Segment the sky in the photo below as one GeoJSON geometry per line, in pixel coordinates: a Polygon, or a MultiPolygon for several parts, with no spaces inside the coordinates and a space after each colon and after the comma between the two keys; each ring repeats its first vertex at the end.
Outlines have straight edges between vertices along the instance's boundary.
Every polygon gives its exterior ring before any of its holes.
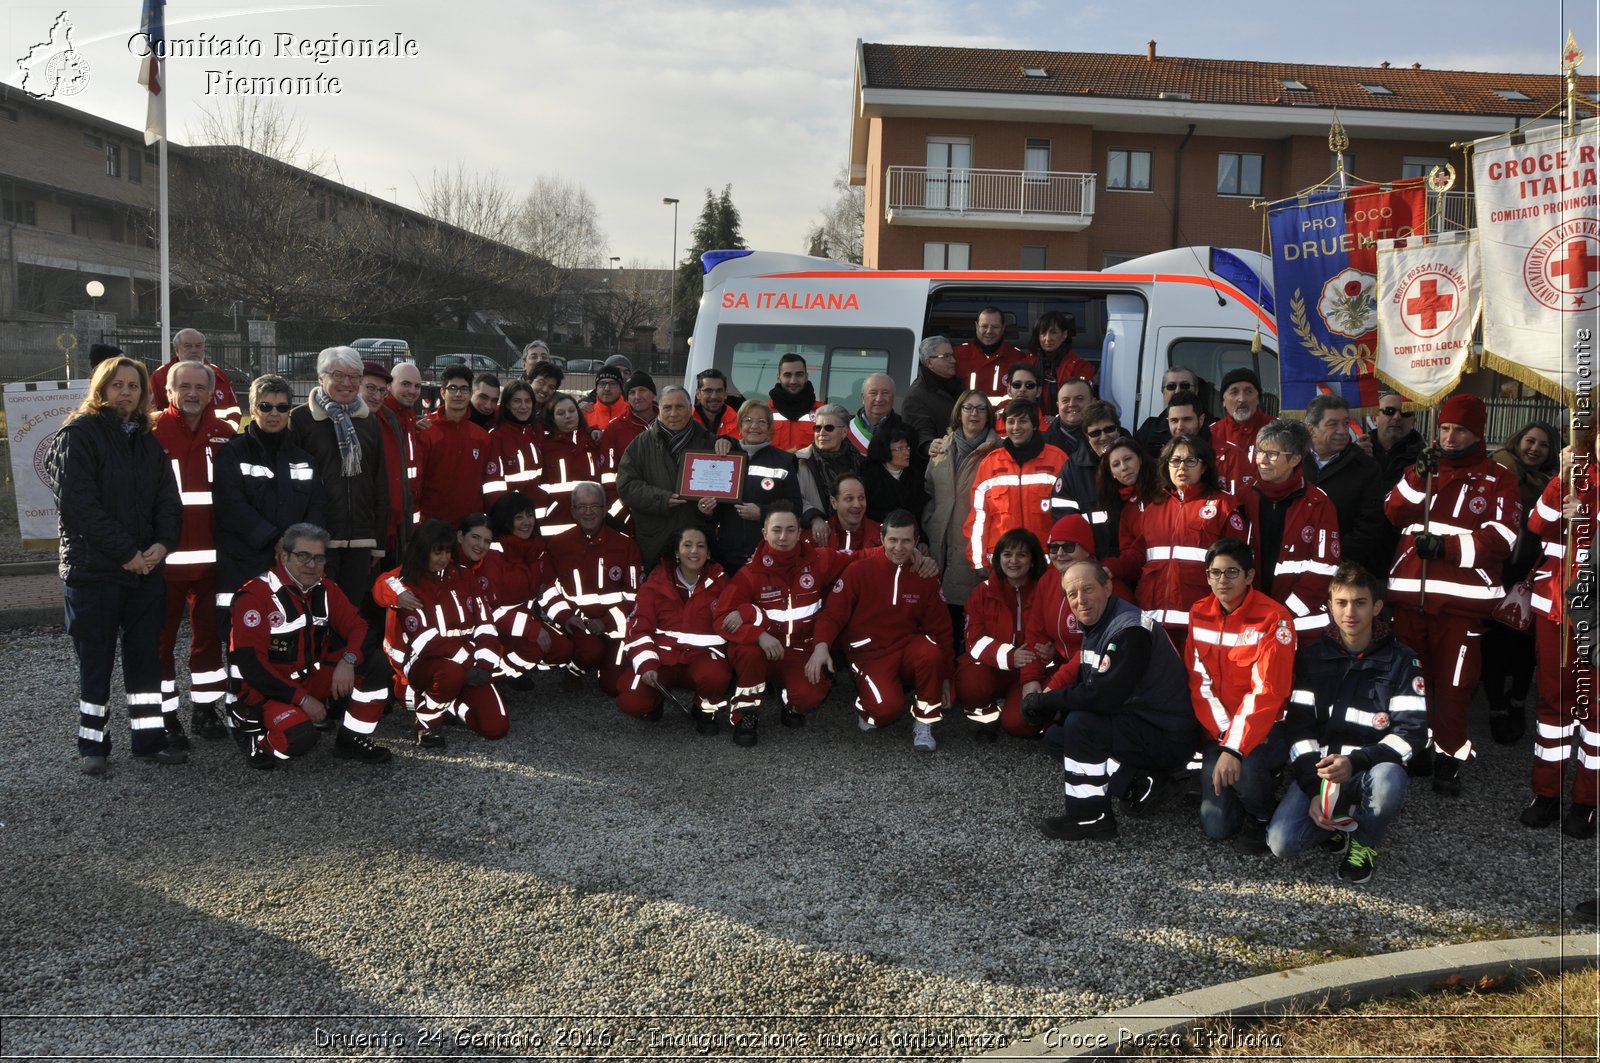
{"type": "MultiPolygon", "coordinates": [[[[329,177],[414,208],[435,172],[461,167],[496,179],[520,198],[540,175],[557,175],[584,186],[597,204],[611,254],[632,265],[663,266],[685,245],[708,190],[730,184],[749,247],[803,252],[805,231],[834,197],[831,184],[847,160],[856,41],[1142,54],[1153,37],[1162,55],[1358,65],[1394,64],[1469,70],[1554,73],[1569,27],[1588,56],[1581,72],[1600,70],[1600,0],[1465,0],[1443,5],[1350,0],[1334,6],[1280,0],[1278,20],[1220,15],[1215,5],[1170,0],[967,2],[956,0],[760,0],[738,3],[727,0],[399,0],[362,4],[288,4],[174,0],[167,8],[168,39],[247,41],[261,57],[216,55],[168,61],[169,127],[177,143],[198,143],[205,112],[227,111],[241,101],[228,77],[337,77],[340,91],[284,98],[308,150],[321,157],[329,177]],[[414,41],[415,54],[398,58],[335,58],[323,63],[279,51],[334,37],[414,41]],[[677,238],[666,196],[680,199],[677,238]]],[[[1,16],[0,79],[15,87],[23,77],[15,61],[46,37],[65,4],[88,75],[82,91],[57,101],[134,128],[144,126],[145,100],[129,38],[138,31],[141,0],[89,4],[10,2],[1,16]]]]}

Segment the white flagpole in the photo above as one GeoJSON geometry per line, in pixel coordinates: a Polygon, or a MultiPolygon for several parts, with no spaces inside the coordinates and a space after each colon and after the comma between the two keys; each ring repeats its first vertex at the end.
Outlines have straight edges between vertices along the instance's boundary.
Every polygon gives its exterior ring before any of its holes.
{"type": "Polygon", "coordinates": [[[158,148],[159,188],[158,222],[161,341],[157,362],[165,362],[171,349],[171,288],[168,213],[168,188],[169,176],[168,133],[166,107],[169,88],[166,82],[169,73],[165,61],[160,60],[161,91],[155,100],[160,111],[161,135],[158,148]]]}

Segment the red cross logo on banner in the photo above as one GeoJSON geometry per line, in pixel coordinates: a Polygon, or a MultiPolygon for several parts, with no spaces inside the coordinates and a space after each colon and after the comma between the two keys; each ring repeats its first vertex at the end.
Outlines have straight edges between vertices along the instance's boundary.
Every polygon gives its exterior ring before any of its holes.
{"type": "Polygon", "coordinates": [[[1523,278],[1529,292],[1538,302],[1551,309],[1566,312],[1588,311],[1596,305],[1596,293],[1600,286],[1600,224],[1593,219],[1582,218],[1567,222],[1543,234],[1530,248],[1524,261],[1523,278]]]}
{"type": "Polygon", "coordinates": [[[1444,332],[1453,325],[1469,300],[1462,279],[1452,271],[1437,267],[1429,267],[1411,276],[1404,287],[1400,304],[1402,324],[1409,333],[1420,338],[1433,338],[1444,332]]]}
{"type": "Polygon", "coordinates": [[[1551,278],[1557,286],[1568,292],[1581,293],[1595,286],[1590,281],[1591,276],[1600,272],[1600,258],[1591,252],[1591,243],[1587,238],[1579,237],[1565,242],[1557,256],[1552,258],[1550,264],[1551,278]]]}
{"type": "Polygon", "coordinates": [[[1442,293],[1437,290],[1437,279],[1429,278],[1422,281],[1417,295],[1406,300],[1405,309],[1406,315],[1420,318],[1422,329],[1431,331],[1437,327],[1439,314],[1453,310],[1455,299],[1451,293],[1442,293]]]}

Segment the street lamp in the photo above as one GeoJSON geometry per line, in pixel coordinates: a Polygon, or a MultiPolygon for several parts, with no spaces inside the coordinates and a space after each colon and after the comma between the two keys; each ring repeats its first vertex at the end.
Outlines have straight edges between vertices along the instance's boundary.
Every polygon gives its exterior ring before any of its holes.
{"type": "Polygon", "coordinates": [[[679,198],[663,197],[663,205],[671,205],[673,209],[673,228],[672,255],[669,261],[669,331],[668,362],[669,367],[675,352],[675,284],[677,264],[676,257],[678,230],[678,210],[679,198]]]}
{"type": "Polygon", "coordinates": [[[93,302],[93,307],[97,312],[98,306],[98,299],[104,295],[106,290],[104,284],[96,279],[86,283],[85,288],[86,294],[90,297],[93,302]]]}
{"type": "MultiPolygon", "coordinates": [[[[614,308],[614,286],[610,283],[611,277],[606,277],[608,297],[607,304],[607,325],[609,353],[613,354],[617,353],[617,336],[618,332],[614,308]]],[[[610,256],[611,269],[616,271],[621,260],[619,256],[610,256]]]]}

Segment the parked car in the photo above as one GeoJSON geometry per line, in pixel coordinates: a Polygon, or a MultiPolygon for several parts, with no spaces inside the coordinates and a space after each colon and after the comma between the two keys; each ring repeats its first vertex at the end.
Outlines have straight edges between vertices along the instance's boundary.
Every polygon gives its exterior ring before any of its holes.
{"type": "Polygon", "coordinates": [[[517,372],[488,355],[470,352],[438,354],[430,365],[421,371],[423,400],[430,406],[436,403],[438,397],[439,375],[447,368],[453,365],[465,365],[475,378],[480,373],[488,372],[497,375],[504,384],[517,376],[517,372]]]}
{"type": "Polygon", "coordinates": [[[350,346],[360,352],[364,360],[372,360],[389,367],[399,361],[411,361],[411,352],[408,342],[402,339],[388,338],[361,338],[351,342],[350,346]]]}
{"type": "Polygon", "coordinates": [[[565,368],[565,372],[575,374],[593,374],[605,366],[604,360],[594,359],[575,359],[568,362],[565,368]]]}

